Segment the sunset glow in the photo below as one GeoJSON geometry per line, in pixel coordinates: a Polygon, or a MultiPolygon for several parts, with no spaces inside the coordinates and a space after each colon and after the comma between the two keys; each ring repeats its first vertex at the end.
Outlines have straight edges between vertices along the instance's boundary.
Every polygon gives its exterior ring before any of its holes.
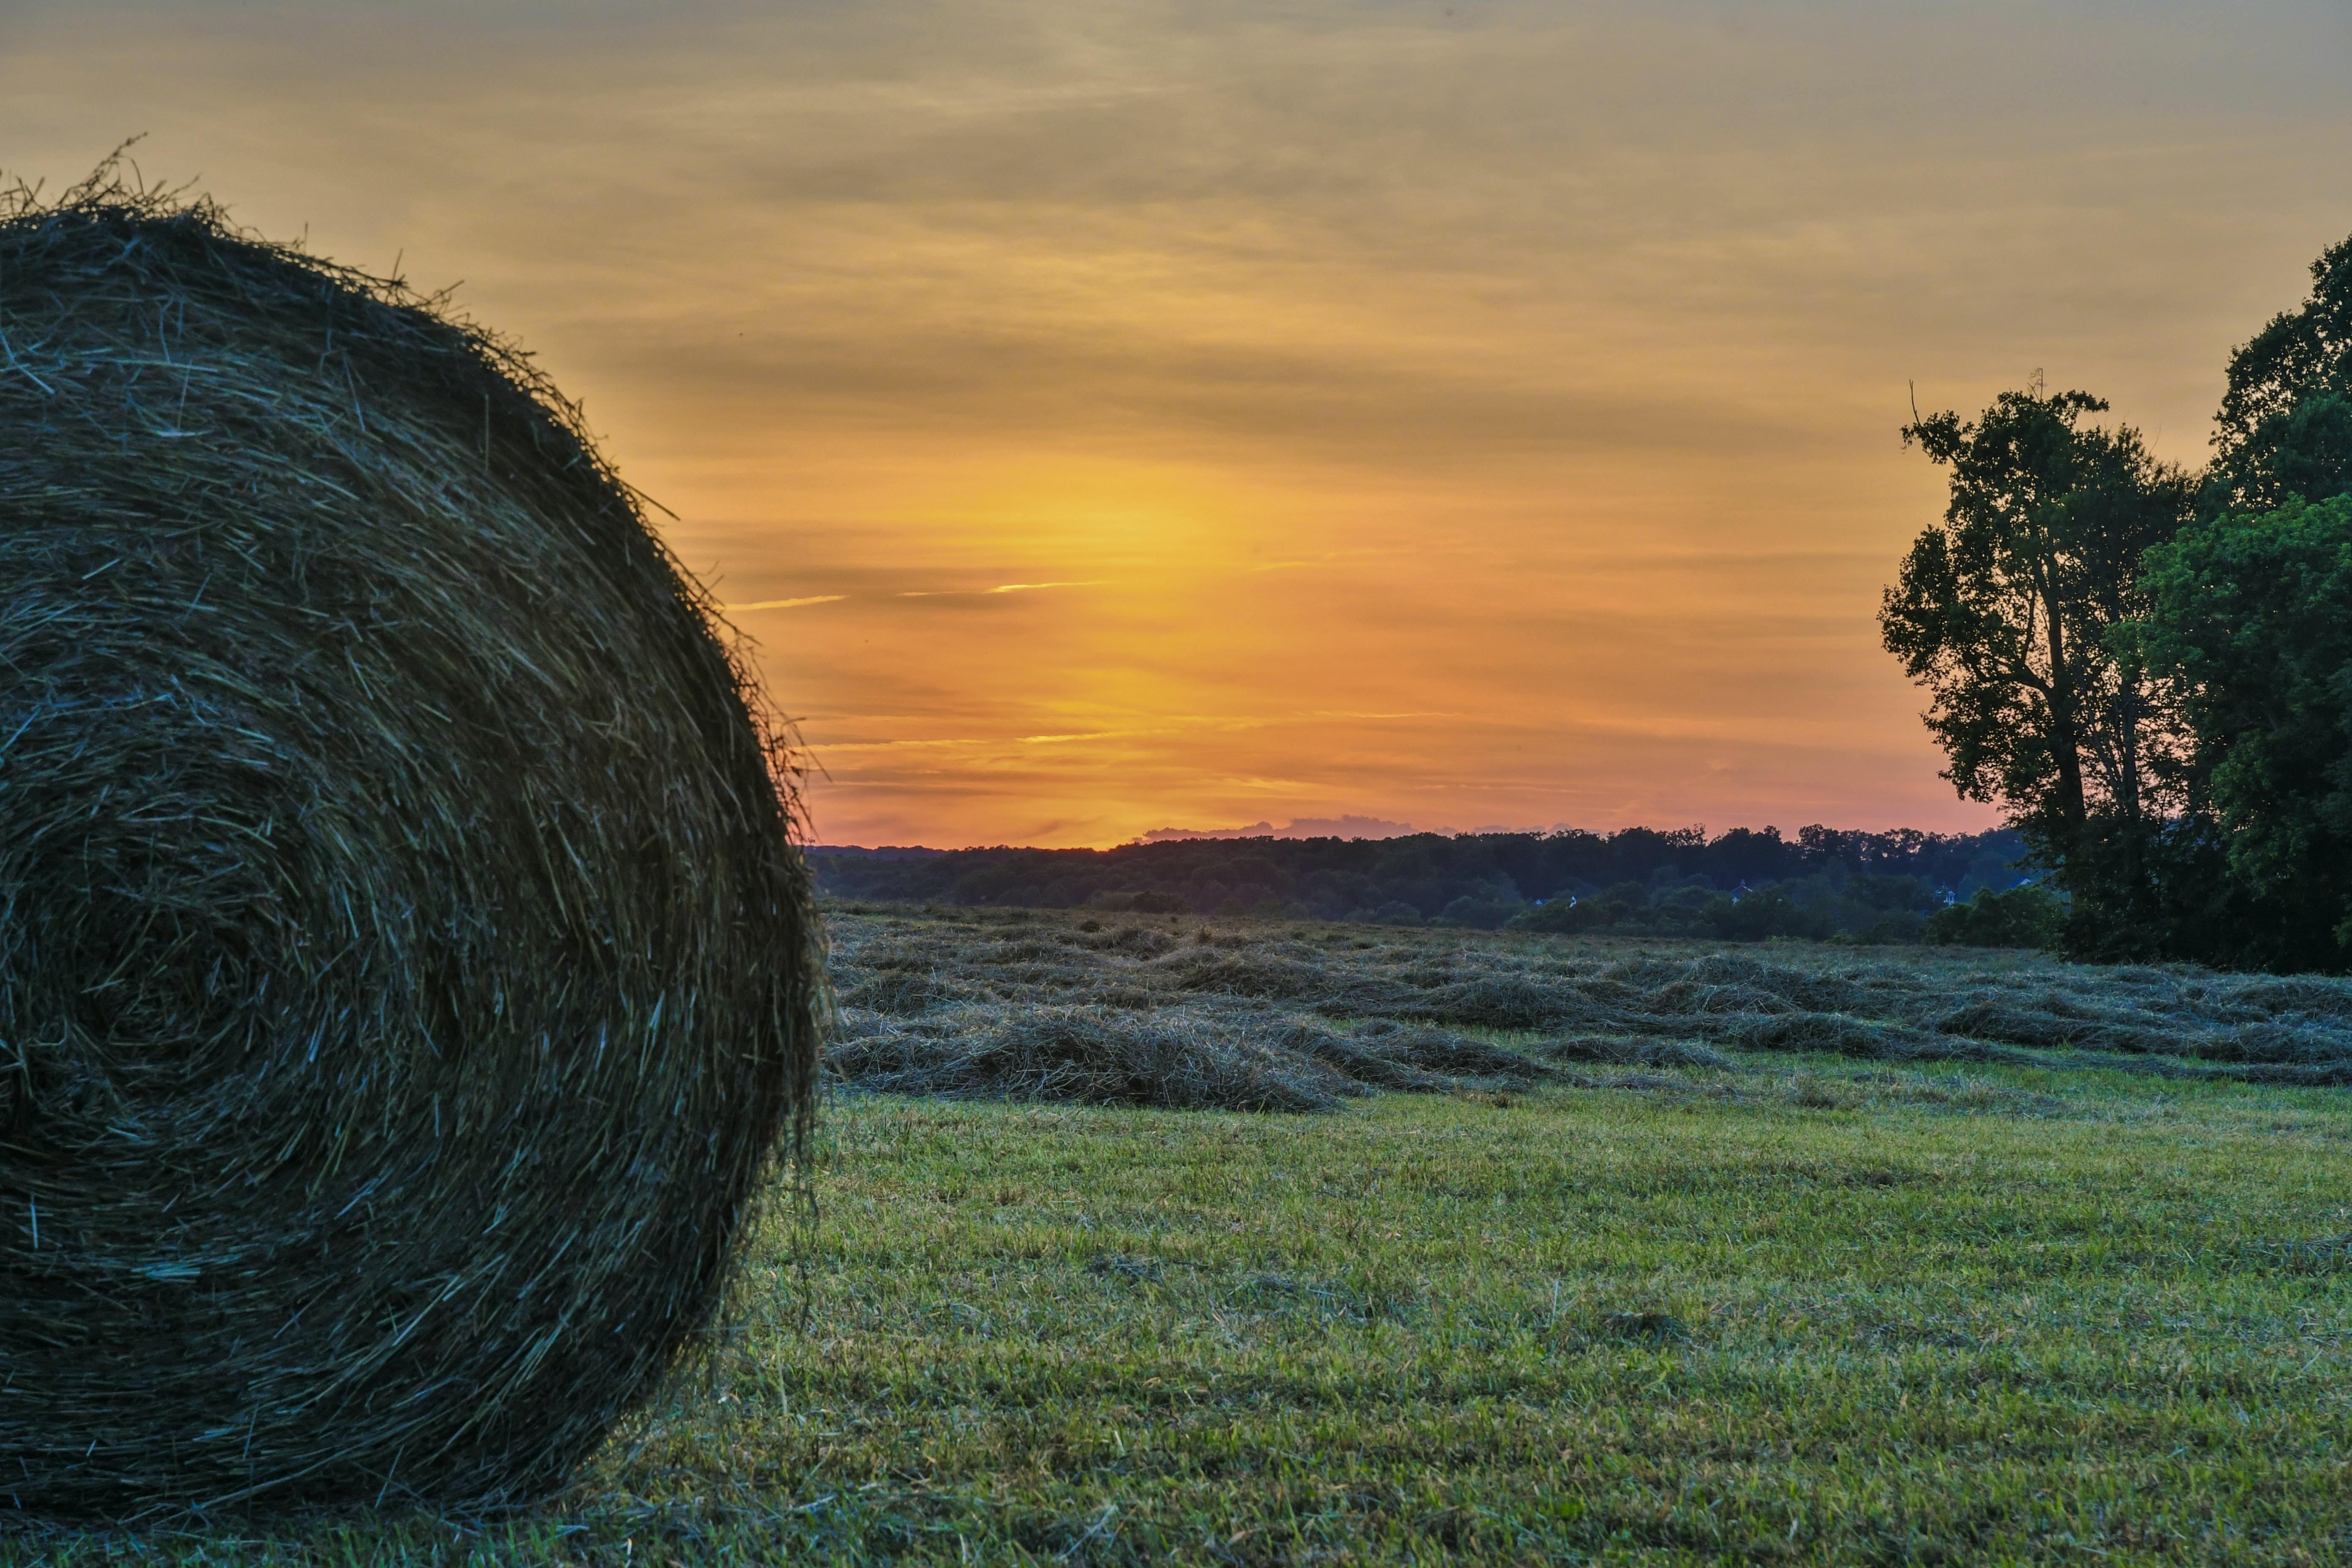
{"type": "Polygon", "coordinates": [[[2338,5],[2268,6],[2260,27],[2193,7],[1306,4],[1281,7],[1076,3],[400,7],[182,4],[11,6],[0,156],[7,174],[68,184],[128,134],[150,178],[198,181],[257,229],[457,298],[540,355],[724,605],[807,744],[814,826],[827,843],[1111,845],[1152,831],[1358,816],[1421,826],[1990,826],[1991,811],[1956,801],[1872,617],[1903,547],[1941,508],[1938,475],[1895,434],[1917,405],[1969,409],[2033,373],[2106,396],[2172,460],[2200,461],[2228,349],[2301,295],[2308,258],[2352,228],[2352,36],[2338,5]]]}

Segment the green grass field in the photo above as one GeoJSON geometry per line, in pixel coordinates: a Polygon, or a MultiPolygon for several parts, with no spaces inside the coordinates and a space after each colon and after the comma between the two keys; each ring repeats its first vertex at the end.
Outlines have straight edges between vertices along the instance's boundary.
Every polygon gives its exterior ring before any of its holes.
{"type": "Polygon", "coordinates": [[[739,1311],[704,1369],[618,1436],[558,1502],[520,1519],[465,1521],[405,1515],[140,1537],[8,1537],[18,1560],[154,1553],[188,1560],[1194,1562],[2326,1563],[2352,1547],[2347,1351],[2352,1344],[2352,1104],[2343,1090],[2000,1062],[1892,1063],[1781,1051],[1508,1088],[1364,1095],[1312,1116],[835,1094],[824,1123],[813,1228],[780,1202],[742,1282],[739,1311]]]}

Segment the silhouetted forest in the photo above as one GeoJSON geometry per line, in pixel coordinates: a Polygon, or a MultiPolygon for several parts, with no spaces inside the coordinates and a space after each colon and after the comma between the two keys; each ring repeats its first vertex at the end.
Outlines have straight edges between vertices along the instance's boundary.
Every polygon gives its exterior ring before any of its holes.
{"type": "Polygon", "coordinates": [[[2231,353],[2209,465],[2200,474],[2158,459],[2136,428],[2094,423],[2110,405],[2089,392],[2005,391],[1971,421],[1952,411],[1916,417],[1902,433],[1951,475],[1945,518],[1918,535],[1881,605],[1883,642],[1932,700],[1925,720],[1949,759],[1945,773],[1963,797],[2000,805],[2056,890],[1973,910],[1970,928],[2042,927],[2074,957],[2109,962],[2179,961],[2280,971],[2352,971],[2352,237],[2313,262],[2313,292],[2231,353]]]}
{"type": "Polygon", "coordinates": [[[2022,840],[2007,830],[1978,835],[1843,832],[1814,825],[1786,839],[1775,829],[1736,829],[1709,840],[1700,828],[1409,837],[1381,840],[1244,838],[1137,844],[1108,849],[811,849],[821,890],[832,900],[1206,915],[1271,915],[1387,923],[1704,935],[1739,940],[1778,935],[1916,941],[1946,906],[2025,882],[2022,840]]]}

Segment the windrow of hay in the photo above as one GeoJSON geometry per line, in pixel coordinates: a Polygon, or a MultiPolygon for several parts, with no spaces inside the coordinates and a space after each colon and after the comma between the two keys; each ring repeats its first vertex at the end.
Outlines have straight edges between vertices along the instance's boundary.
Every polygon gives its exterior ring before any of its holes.
{"type": "Polygon", "coordinates": [[[1959,953],[1869,959],[1829,948],[1772,955],[1423,931],[1369,938],[1357,928],[1271,926],[1218,935],[1166,921],[1093,929],[1024,914],[1017,926],[888,915],[852,917],[841,924],[840,980],[853,1009],[829,1065],[846,1082],[901,1091],[1262,1110],[1325,1109],[1366,1089],[1423,1091],[1536,1081],[1574,1062],[1733,1072],[1737,1053],[1818,1054],[1893,1064],[1947,1062],[2102,1066],[2138,1073],[2295,1084],[2352,1083],[2352,981],[2218,975],[2197,970],[2098,969],[2011,954],[1959,953]],[[1045,1072],[1006,1043],[1050,1037],[1066,1058],[1129,1063],[1133,1069],[1045,1072]],[[1170,1054],[1189,1042],[1194,1060],[1170,1054]]]}
{"type": "Polygon", "coordinates": [[[1176,1007],[1144,1013],[1098,1006],[1046,1005],[1013,1011],[955,1007],[895,1026],[877,1020],[847,1034],[828,1058],[835,1070],[877,1090],[970,1097],[1262,1110],[1322,1110],[1356,1088],[1350,1080],[1305,1054],[1255,1037],[1248,1021],[1194,1008],[1176,1007]]]}
{"type": "Polygon", "coordinates": [[[52,203],[21,189],[0,204],[0,1501],[54,1515],[417,1497],[443,1505],[515,1500],[551,1489],[667,1371],[712,1318],[735,1242],[782,1145],[811,1114],[822,956],[777,736],[711,614],[560,395],[511,348],[404,289],[239,233],[212,205],[124,188],[109,173],[52,203]]]}

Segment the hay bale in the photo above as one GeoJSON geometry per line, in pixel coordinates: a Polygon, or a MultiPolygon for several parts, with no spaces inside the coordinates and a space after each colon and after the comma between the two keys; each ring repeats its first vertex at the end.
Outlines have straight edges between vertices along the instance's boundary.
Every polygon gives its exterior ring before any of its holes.
{"type": "Polygon", "coordinates": [[[810,1115],[822,955],[776,737],[709,613],[562,397],[518,353],[401,287],[239,235],[213,208],[94,181],[56,202],[0,199],[0,1499],[52,1516],[412,1497],[441,1504],[518,1500],[552,1488],[707,1327],[762,1178],[810,1115]]]}

